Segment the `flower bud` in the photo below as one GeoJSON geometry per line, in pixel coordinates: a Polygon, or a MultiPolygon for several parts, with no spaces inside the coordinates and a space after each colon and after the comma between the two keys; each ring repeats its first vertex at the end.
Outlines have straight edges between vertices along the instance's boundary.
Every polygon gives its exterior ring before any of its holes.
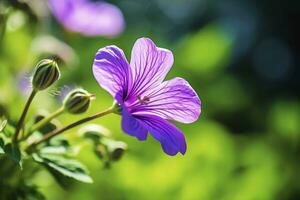
{"type": "MultiPolygon", "coordinates": [[[[59,127],[60,123],[58,120],[54,119],[51,120],[51,121],[47,123],[43,126],[41,128],[37,129],[40,133],[44,134],[52,131],[58,128],[56,127],[59,127]]],[[[38,114],[40,115],[35,116],[34,120],[34,124],[35,124],[42,120],[47,116],[43,114],[38,114]]]]}
{"type": "Polygon", "coordinates": [[[110,160],[115,161],[116,161],[120,160],[123,155],[127,149],[127,144],[123,142],[119,141],[116,141],[111,139],[103,138],[102,140],[102,144],[104,144],[107,148],[107,150],[109,154],[110,160]]]}
{"type": "Polygon", "coordinates": [[[96,144],[94,151],[97,157],[102,160],[103,159],[106,157],[107,153],[107,151],[104,145],[100,144],[98,144],[97,146],[96,144]]]}
{"type": "Polygon", "coordinates": [[[118,141],[113,144],[115,145],[109,147],[108,150],[109,151],[111,160],[116,161],[120,160],[123,155],[127,149],[127,147],[126,143],[118,141]]]}
{"type": "Polygon", "coordinates": [[[111,136],[111,134],[109,130],[102,126],[97,124],[88,124],[79,129],[79,134],[86,138],[90,139],[96,143],[100,143],[99,142],[100,139],[105,137],[107,138],[111,136]]]}
{"type": "Polygon", "coordinates": [[[84,113],[89,108],[91,100],[94,98],[94,95],[93,95],[82,89],[76,89],[72,91],[66,96],[66,97],[64,101],[64,107],[67,112],[73,114],[77,114],[84,113]]]}
{"type": "Polygon", "coordinates": [[[37,90],[43,90],[49,87],[50,86],[59,79],[60,75],[60,72],[57,64],[54,60],[46,59],[42,59],[37,65],[35,69],[34,74],[32,80],[32,84],[34,89],[37,90]]]}

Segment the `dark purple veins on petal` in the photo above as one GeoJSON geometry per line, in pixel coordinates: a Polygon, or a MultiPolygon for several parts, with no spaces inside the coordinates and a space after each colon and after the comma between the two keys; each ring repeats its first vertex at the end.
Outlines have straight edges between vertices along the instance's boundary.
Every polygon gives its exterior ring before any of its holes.
{"type": "Polygon", "coordinates": [[[154,138],[160,142],[163,149],[166,154],[171,155],[175,155],[179,152],[184,155],[186,151],[186,142],[184,136],[180,130],[175,126],[167,121],[159,117],[155,116],[147,115],[143,115],[145,116],[139,116],[140,119],[142,119],[146,126],[148,130],[154,138]]]}

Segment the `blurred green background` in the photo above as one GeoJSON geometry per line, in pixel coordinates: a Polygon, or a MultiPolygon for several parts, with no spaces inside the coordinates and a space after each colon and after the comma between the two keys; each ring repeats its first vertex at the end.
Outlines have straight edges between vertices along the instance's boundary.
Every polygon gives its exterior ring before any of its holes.
{"type": "MultiPolygon", "coordinates": [[[[44,93],[39,94],[30,112],[31,117],[41,108],[52,111],[60,106],[59,94],[55,91],[70,87],[80,86],[95,94],[96,98],[89,112],[90,114],[110,106],[113,100],[109,94],[98,86],[92,75],[91,68],[96,51],[103,46],[114,44],[123,49],[128,59],[135,40],[140,37],[149,37],[159,46],[172,50],[176,61],[167,79],[177,76],[185,78],[196,90],[202,101],[202,114],[198,121],[189,125],[178,124],[185,134],[188,145],[187,155],[171,157],[164,154],[158,142],[149,136],[146,142],[140,142],[122,132],[120,125],[120,116],[114,115],[93,121],[108,128],[116,139],[124,141],[130,146],[127,154],[110,169],[103,169],[103,164],[91,153],[91,145],[85,143],[79,154],[80,160],[87,165],[94,180],[93,184],[74,183],[68,190],[61,189],[45,170],[34,176],[33,180],[50,200],[65,199],[79,200],[86,199],[135,199],[226,200],[247,200],[300,199],[300,117],[299,68],[300,30],[299,26],[300,14],[300,3],[296,0],[281,1],[277,0],[230,0],[226,1],[214,0],[138,0],[107,1],[116,5],[122,10],[126,23],[125,31],[116,38],[88,37],[66,31],[51,15],[47,8],[42,4],[37,6],[37,1],[22,1],[13,0],[7,21],[5,35],[0,44],[0,110],[12,120],[17,120],[26,99],[26,93],[20,91],[20,76],[29,77],[31,71],[39,59],[55,53],[63,57],[65,63],[61,65],[62,77],[58,85],[44,93]],[[36,9],[29,2],[34,2],[36,9]]],[[[63,125],[83,116],[62,115],[59,119],[63,125]]],[[[64,134],[76,144],[76,129],[64,134]]]]}

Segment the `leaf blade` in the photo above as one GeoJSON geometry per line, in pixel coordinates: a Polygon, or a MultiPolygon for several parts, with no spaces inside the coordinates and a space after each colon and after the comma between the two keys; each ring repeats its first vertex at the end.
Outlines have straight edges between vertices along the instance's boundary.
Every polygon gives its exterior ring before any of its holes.
{"type": "Polygon", "coordinates": [[[59,172],[63,175],[85,183],[93,183],[93,182],[92,178],[88,175],[88,172],[86,168],[78,161],[59,156],[53,156],[37,154],[33,154],[32,156],[35,161],[42,164],[47,167],[49,167],[59,172]]]}

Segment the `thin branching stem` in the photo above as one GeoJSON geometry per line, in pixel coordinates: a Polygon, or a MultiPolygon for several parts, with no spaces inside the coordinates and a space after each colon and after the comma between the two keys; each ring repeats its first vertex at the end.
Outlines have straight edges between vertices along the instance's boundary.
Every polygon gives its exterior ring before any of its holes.
{"type": "Polygon", "coordinates": [[[49,122],[56,117],[62,114],[65,110],[63,106],[61,107],[52,113],[48,116],[39,121],[35,124],[29,129],[28,134],[21,140],[26,140],[33,132],[43,127],[49,122]]]}
{"type": "Polygon", "coordinates": [[[101,117],[111,113],[115,112],[115,107],[113,106],[103,111],[79,120],[68,125],[60,129],[57,129],[48,133],[44,135],[44,137],[28,146],[27,149],[28,150],[32,149],[42,143],[66,131],[82,124],[87,122],[101,117]]]}
{"type": "Polygon", "coordinates": [[[3,45],[3,41],[6,30],[8,15],[9,15],[10,9],[7,9],[3,11],[1,9],[1,3],[0,6],[0,52],[2,49],[3,45]]]}
{"type": "Polygon", "coordinates": [[[15,133],[13,138],[13,142],[16,143],[18,139],[19,134],[23,126],[26,116],[26,115],[31,104],[37,92],[37,91],[33,89],[26,103],[20,118],[17,125],[15,133]]]}

